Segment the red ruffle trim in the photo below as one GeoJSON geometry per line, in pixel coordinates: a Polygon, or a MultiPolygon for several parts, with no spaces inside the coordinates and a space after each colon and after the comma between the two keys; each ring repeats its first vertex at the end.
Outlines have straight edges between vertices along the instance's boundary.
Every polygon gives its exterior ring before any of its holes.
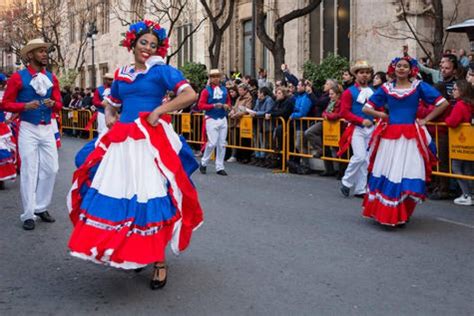
{"type": "Polygon", "coordinates": [[[403,202],[396,206],[387,206],[377,199],[370,201],[365,197],[363,205],[363,216],[367,217],[372,218],[381,224],[393,226],[406,223],[409,219],[413,213],[417,203],[416,201],[410,198],[406,198],[403,202]]]}

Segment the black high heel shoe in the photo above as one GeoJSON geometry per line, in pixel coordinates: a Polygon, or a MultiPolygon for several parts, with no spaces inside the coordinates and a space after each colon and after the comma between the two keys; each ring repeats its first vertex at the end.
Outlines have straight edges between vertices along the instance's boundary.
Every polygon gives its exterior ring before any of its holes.
{"type": "Polygon", "coordinates": [[[150,281],[150,286],[152,290],[155,290],[163,288],[166,285],[167,281],[167,270],[168,268],[166,264],[155,264],[152,278],[150,281]],[[159,279],[160,272],[161,270],[165,270],[166,271],[165,278],[162,280],[159,279]]]}

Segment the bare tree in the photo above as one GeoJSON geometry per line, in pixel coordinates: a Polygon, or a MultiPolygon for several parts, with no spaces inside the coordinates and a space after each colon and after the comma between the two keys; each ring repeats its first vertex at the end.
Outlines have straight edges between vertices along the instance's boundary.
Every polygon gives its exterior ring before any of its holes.
{"type": "Polygon", "coordinates": [[[44,41],[52,44],[50,51],[50,62],[53,67],[60,71],[66,68],[72,68],[77,70],[84,64],[84,50],[87,45],[85,27],[89,23],[93,5],[94,7],[101,0],[92,0],[82,1],[80,7],[72,6],[64,0],[38,0],[34,3],[26,3],[25,1],[17,0],[12,5],[10,9],[2,13],[1,17],[4,22],[5,34],[4,40],[6,46],[10,47],[13,52],[20,57],[20,49],[30,40],[36,38],[42,38],[44,41]],[[72,16],[77,22],[79,33],[79,44],[72,50],[69,45],[64,45],[64,33],[65,25],[72,16]],[[68,65],[65,58],[72,53],[75,56],[73,65],[68,65]]]}
{"type": "MultiPolygon", "coordinates": [[[[143,20],[145,17],[145,12],[152,19],[162,24],[166,24],[168,28],[168,34],[172,34],[175,29],[181,25],[185,21],[189,21],[193,20],[194,12],[189,11],[190,4],[190,0],[150,0],[147,6],[145,3],[138,1],[129,7],[125,6],[119,2],[114,8],[114,12],[117,18],[121,21],[122,25],[129,25],[138,20],[143,20]]],[[[167,58],[167,63],[169,63],[172,58],[179,53],[188,40],[196,33],[207,18],[208,17],[204,17],[198,20],[196,24],[193,24],[188,34],[185,35],[181,42],[178,42],[175,48],[169,51],[167,58]]]]}
{"type": "Polygon", "coordinates": [[[219,1],[218,6],[218,10],[212,10],[209,4],[211,0],[208,1],[204,0],[200,0],[201,4],[202,4],[211,23],[212,29],[212,38],[208,48],[210,58],[211,68],[218,68],[222,42],[225,31],[229,26],[233,17],[235,6],[235,0],[230,0],[227,3],[227,0],[223,0],[219,1]],[[213,11],[217,11],[215,15],[213,11]]]}
{"type": "Polygon", "coordinates": [[[320,5],[321,0],[311,0],[304,8],[296,9],[276,19],[273,23],[274,28],[273,39],[268,35],[265,24],[264,0],[256,0],[256,29],[257,35],[264,45],[271,53],[273,55],[275,76],[276,80],[285,78],[281,70],[280,66],[285,63],[284,28],[286,23],[310,13],[320,5]]]}
{"type": "Polygon", "coordinates": [[[385,25],[377,25],[374,29],[377,34],[384,37],[397,40],[415,40],[425,55],[431,58],[434,64],[438,64],[442,56],[449,33],[444,32],[444,24],[451,25],[456,19],[458,15],[458,8],[461,0],[453,0],[454,8],[452,13],[445,15],[442,0],[427,0],[420,2],[420,6],[415,6],[408,0],[396,0],[395,4],[397,5],[396,12],[397,21],[384,24],[385,25]],[[424,34],[416,28],[410,20],[414,17],[425,17],[431,20],[434,25],[433,32],[429,32],[429,35],[424,34]]]}

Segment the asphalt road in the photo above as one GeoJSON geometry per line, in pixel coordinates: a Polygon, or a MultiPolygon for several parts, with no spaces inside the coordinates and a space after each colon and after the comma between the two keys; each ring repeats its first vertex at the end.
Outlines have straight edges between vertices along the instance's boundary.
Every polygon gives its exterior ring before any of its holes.
{"type": "Polygon", "coordinates": [[[238,164],[226,164],[230,177],[217,176],[210,165],[207,175],[195,174],[193,178],[198,188],[205,215],[205,223],[194,235],[190,249],[179,257],[170,254],[168,260],[170,266],[168,284],[163,290],[151,291],[148,287],[151,267],[138,274],[102,266],[71,257],[66,250],[71,228],[64,199],[70,186],[74,154],[86,141],[65,137],[60,153],[60,168],[51,210],[57,220],[55,224],[38,223],[34,231],[23,231],[19,218],[21,207],[18,182],[7,185],[7,191],[0,191],[0,315],[146,315],[454,315],[474,315],[474,207],[455,206],[451,201],[434,202],[429,201],[417,208],[414,216],[406,228],[389,231],[361,217],[360,199],[344,199],[338,195],[338,182],[334,179],[286,174],[274,174],[270,170],[238,164]]]}

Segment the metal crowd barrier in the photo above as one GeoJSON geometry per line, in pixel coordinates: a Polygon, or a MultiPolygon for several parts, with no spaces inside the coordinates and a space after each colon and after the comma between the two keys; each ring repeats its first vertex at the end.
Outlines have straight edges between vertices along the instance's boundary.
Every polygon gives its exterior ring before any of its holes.
{"type": "MultiPolygon", "coordinates": [[[[249,116],[244,116],[238,121],[229,120],[228,129],[227,148],[271,154],[281,157],[281,170],[286,172],[287,168],[286,163],[292,157],[307,159],[313,158],[311,145],[304,139],[304,131],[315,124],[322,124],[322,155],[320,159],[330,161],[348,163],[350,158],[350,148],[343,158],[334,157],[335,149],[339,149],[339,141],[346,124],[344,120],[330,121],[319,118],[308,117],[286,121],[282,118],[273,118],[269,120],[262,118],[253,118],[249,116]],[[326,150],[331,147],[332,155],[327,155],[331,150],[326,150]],[[281,137],[276,136],[276,129],[281,137]]],[[[455,129],[447,128],[446,123],[437,123],[433,122],[426,124],[437,146],[440,160],[433,171],[433,175],[461,179],[474,180],[474,175],[452,174],[452,159],[474,162],[474,126],[466,122],[455,129]]],[[[204,145],[205,121],[203,113],[172,113],[172,123],[176,132],[183,135],[189,144],[204,145]]],[[[84,131],[88,133],[88,138],[92,139],[97,126],[95,121],[91,129],[87,129],[86,127],[93,114],[90,110],[62,109],[60,121],[60,131],[67,130],[84,131]]]]}
{"type": "MultiPolygon", "coordinates": [[[[474,175],[452,174],[452,160],[455,159],[466,161],[470,161],[474,166],[474,126],[468,123],[461,124],[456,128],[447,128],[445,123],[430,122],[427,125],[431,135],[434,139],[437,147],[439,160],[432,173],[433,175],[454,178],[469,180],[474,180],[474,175]]],[[[322,155],[320,159],[325,160],[348,163],[350,159],[350,148],[343,158],[339,158],[326,155],[328,147],[339,149],[339,141],[344,129],[345,120],[334,121],[330,121],[319,118],[312,118],[306,117],[300,119],[288,120],[287,125],[287,150],[286,154],[287,160],[291,157],[297,157],[305,159],[313,158],[311,145],[304,139],[304,131],[318,122],[322,122],[322,155]]]]}
{"type": "MultiPolygon", "coordinates": [[[[227,149],[233,149],[251,151],[276,155],[281,157],[281,170],[286,171],[286,161],[285,157],[286,147],[286,122],[281,118],[275,118],[267,120],[263,118],[253,118],[249,116],[244,116],[239,120],[235,120],[229,119],[228,126],[227,149]],[[279,143],[277,137],[274,137],[274,132],[277,128],[281,130],[281,137],[279,143]]],[[[201,113],[172,113],[172,123],[176,132],[184,136],[189,144],[195,144],[204,145],[203,133],[205,133],[205,116],[201,113]]]]}
{"type": "Polygon", "coordinates": [[[80,131],[84,131],[88,133],[88,138],[90,141],[93,137],[93,133],[98,129],[95,121],[91,129],[87,129],[86,127],[93,114],[92,111],[85,109],[62,109],[60,115],[60,132],[62,135],[64,130],[80,131]]]}

